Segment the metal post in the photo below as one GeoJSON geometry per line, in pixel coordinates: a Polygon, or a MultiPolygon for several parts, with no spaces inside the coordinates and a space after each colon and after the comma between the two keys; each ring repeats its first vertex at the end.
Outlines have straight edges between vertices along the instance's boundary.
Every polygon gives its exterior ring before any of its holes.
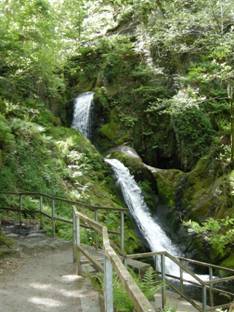
{"type": "Polygon", "coordinates": [[[74,208],[73,211],[73,225],[72,223],[73,227],[73,263],[77,262],[76,261],[76,255],[77,257],[76,252],[76,235],[77,237],[76,232],[76,224],[75,217],[76,219],[74,208]]]}
{"type": "Polygon", "coordinates": [[[76,236],[77,238],[76,232],[77,228],[76,227],[76,220],[75,211],[73,208],[73,220],[72,218],[73,222],[72,224],[73,226],[73,238],[72,236],[73,244],[73,263],[76,263],[77,257],[76,248],[77,250],[76,244],[77,246],[76,241],[76,236]]]}
{"type": "MultiPolygon", "coordinates": [[[[210,306],[212,307],[214,306],[214,302],[213,289],[213,285],[212,282],[209,286],[210,302],[210,306]]],[[[209,280],[211,281],[213,278],[213,269],[210,265],[209,267],[209,280]]]]}
{"type": "Polygon", "coordinates": [[[56,200],[52,199],[52,235],[54,239],[55,237],[55,201],[56,200]]]}
{"type": "Polygon", "coordinates": [[[205,285],[203,285],[202,294],[202,312],[206,312],[207,302],[207,289],[205,285]]]}
{"type": "Polygon", "coordinates": [[[23,205],[23,200],[22,202],[23,198],[23,195],[20,194],[19,199],[19,210],[18,214],[19,224],[21,227],[22,223],[22,214],[21,216],[23,205]]]}
{"type": "Polygon", "coordinates": [[[155,271],[157,274],[158,270],[157,257],[157,256],[156,254],[155,256],[153,256],[155,268],[155,271]]]}
{"type": "Polygon", "coordinates": [[[124,233],[125,235],[124,228],[124,212],[119,213],[121,214],[121,218],[120,233],[120,241],[121,251],[124,252],[125,244],[124,233]]]}
{"type": "MultiPolygon", "coordinates": [[[[154,257],[153,255],[154,265],[154,266],[156,274],[157,274],[160,268],[158,268],[158,257],[156,254],[154,257]]],[[[157,300],[158,300],[156,296],[154,296],[155,307],[156,305],[157,307],[157,300]]]]}
{"type": "Polygon", "coordinates": [[[113,312],[113,296],[112,273],[112,265],[110,260],[106,257],[105,256],[104,271],[104,289],[105,307],[105,312],[113,312]]]}
{"type": "MultiPolygon", "coordinates": [[[[98,222],[98,212],[97,208],[94,212],[94,217],[96,222],[98,222]]],[[[95,238],[95,245],[97,251],[98,248],[98,235],[96,235],[95,238]]]]}
{"type": "Polygon", "coordinates": [[[44,228],[43,227],[43,219],[42,215],[43,205],[43,198],[44,197],[40,196],[39,203],[40,217],[40,229],[44,228]]]}
{"type": "MultiPolygon", "coordinates": [[[[181,294],[183,291],[183,271],[182,266],[180,266],[180,286],[181,294]]],[[[180,260],[181,265],[182,264],[182,261],[180,260]]]]}
{"type": "Polygon", "coordinates": [[[81,273],[81,258],[80,245],[80,220],[79,215],[75,215],[75,226],[76,240],[75,238],[76,246],[76,263],[77,261],[76,271],[77,275],[80,275],[81,273]]]}
{"type": "Polygon", "coordinates": [[[161,269],[162,283],[163,281],[162,288],[162,309],[164,309],[166,305],[166,280],[165,263],[165,256],[163,253],[161,256],[161,269]]]}

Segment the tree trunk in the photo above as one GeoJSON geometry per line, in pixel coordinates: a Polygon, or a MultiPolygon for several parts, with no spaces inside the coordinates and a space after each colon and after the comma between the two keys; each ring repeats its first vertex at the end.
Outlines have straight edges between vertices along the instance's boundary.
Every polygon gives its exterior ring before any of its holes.
{"type": "Polygon", "coordinates": [[[234,107],[232,99],[231,101],[231,163],[233,169],[234,167],[234,107]]]}

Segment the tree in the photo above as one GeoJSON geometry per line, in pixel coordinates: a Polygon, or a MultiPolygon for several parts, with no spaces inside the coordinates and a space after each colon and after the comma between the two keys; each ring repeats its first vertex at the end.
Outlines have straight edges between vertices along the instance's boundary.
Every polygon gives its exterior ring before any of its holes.
{"type": "Polygon", "coordinates": [[[231,85],[229,83],[228,85],[228,90],[227,88],[228,94],[228,98],[230,99],[231,107],[231,112],[230,110],[231,116],[231,159],[232,169],[234,166],[234,112],[233,95],[233,89],[231,85]]]}
{"type": "Polygon", "coordinates": [[[85,9],[84,0],[64,0],[61,4],[57,5],[56,10],[57,10],[58,18],[59,31],[63,41],[64,46],[71,46],[72,50],[77,47],[80,43],[82,39],[82,32],[83,28],[82,27],[85,14],[85,9]]]}
{"type": "Polygon", "coordinates": [[[56,26],[55,19],[55,13],[47,0],[17,1],[19,0],[3,0],[0,4],[1,25],[0,26],[1,47],[0,76],[0,89],[2,94],[12,100],[16,98],[29,98],[33,99],[38,98],[48,103],[48,99],[54,96],[56,91],[63,84],[59,78],[55,73],[59,63],[58,52],[58,38],[55,31],[56,26]]]}

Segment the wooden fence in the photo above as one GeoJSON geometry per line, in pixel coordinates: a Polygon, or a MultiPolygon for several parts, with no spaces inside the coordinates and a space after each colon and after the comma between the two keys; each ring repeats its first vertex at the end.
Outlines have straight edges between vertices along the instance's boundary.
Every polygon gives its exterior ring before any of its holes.
{"type": "Polygon", "coordinates": [[[219,308],[227,308],[232,306],[234,295],[232,292],[223,289],[217,288],[217,284],[234,281],[234,270],[182,257],[175,257],[166,252],[152,252],[130,255],[126,255],[124,251],[125,239],[124,225],[127,209],[123,208],[102,207],[88,204],[81,201],[72,201],[61,197],[35,192],[22,192],[18,193],[14,192],[2,193],[0,191],[0,195],[18,197],[18,207],[2,207],[0,201],[0,210],[17,212],[19,224],[22,225],[22,215],[39,215],[41,226],[43,226],[43,217],[49,219],[51,223],[51,231],[54,238],[56,234],[56,222],[61,222],[69,224],[73,227],[73,257],[76,264],[77,272],[80,275],[82,271],[81,264],[81,255],[83,254],[92,264],[97,270],[104,273],[104,294],[105,308],[106,312],[113,312],[113,293],[112,276],[114,271],[122,283],[124,288],[129,296],[132,300],[136,312],[149,312],[154,310],[151,304],[139,288],[121,260],[152,258],[157,264],[157,258],[160,258],[160,268],[155,268],[156,272],[161,276],[162,282],[162,308],[166,307],[166,293],[168,287],[172,289],[196,308],[200,312],[214,311],[219,308]],[[85,249],[81,243],[80,227],[94,230],[102,240],[102,247],[104,255],[104,264],[97,261],[94,256],[85,249]],[[107,227],[98,222],[98,215],[100,210],[107,212],[114,212],[120,214],[120,230],[107,229],[107,227]],[[192,284],[202,289],[202,294],[201,305],[194,301],[184,293],[185,283],[192,284]],[[209,280],[205,281],[198,276],[191,270],[189,265],[198,265],[206,267],[209,272],[209,280]],[[71,216],[70,220],[58,215],[58,202],[69,204],[71,216]],[[180,276],[174,276],[167,273],[165,264],[167,258],[179,267],[180,276]],[[230,297],[230,302],[226,304],[217,306],[214,305],[214,294],[218,293],[230,297]],[[23,202],[24,197],[33,198],[36,202],[37,207],[32,210],[25,209],[23,202]],[[227,277],[219,278],[215,277],[214,270],[220,270],[233,275],[227,277]],[[113,243],[109,238],[109,234],[119,235],[120,248],[113,243]],[[80,212],[80,207],[84,207],[88,210],[93,212],[93,219],[80,212]],[[45,200],[49,201],[50,212],[44,210],[44,205],[45,200]],[[184,278],[184,272],[191,278],[188,279],[184,278]],[[179,288],[171,281],[178,281],[179,288]]]}

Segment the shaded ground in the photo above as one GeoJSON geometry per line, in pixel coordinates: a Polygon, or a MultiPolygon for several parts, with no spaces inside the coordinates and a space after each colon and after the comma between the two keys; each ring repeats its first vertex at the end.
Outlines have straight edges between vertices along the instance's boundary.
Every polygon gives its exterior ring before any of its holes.
{"type": "Polygon", "coordinates": [[[0,261],[0,311],[19,312],[39,312],[43,311],[47,312],[63,312],[67,311],[72,312],[101,312],[101,300],[98,292],[94,290],[89,280],[82,277],[74,275],[74,270],[72,260],[72,249],[69,243],[59,243],[55,241],[46,239],[42,244],[43,238],[32,237],[27,239],[17,239],[18,243],[21,247],[18,247],[20,257],[16,257],[6,258],[0,261]],[[42,246],[36,248],[38,244],[42,246]],[[22,248],[22,244],[26,246],[22,248]]]}
{"type": "MultiPolygon", "coordinates": [[[[167,292],[167,305],[175,309],[176,312],[197,312],[198,310],[193,307],[190,303],[184,300],[178,295],[172,292],[168,291],[167,292]]],[[[159,309],[161,308],[161,294],[159,293],[158,292],[155,296],[155,306],[158,310],[159,309]]]]}

